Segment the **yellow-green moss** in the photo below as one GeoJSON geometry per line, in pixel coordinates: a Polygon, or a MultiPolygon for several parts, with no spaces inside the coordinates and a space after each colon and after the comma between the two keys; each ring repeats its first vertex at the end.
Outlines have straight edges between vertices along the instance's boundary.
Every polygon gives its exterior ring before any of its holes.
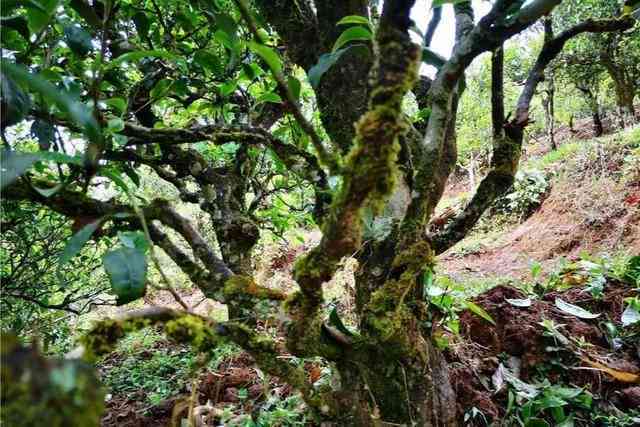
{"type": "Polygon", "coordinates": [[[278,290],[268,288],[260,286],[251,277],[242,275],[235,275],[227,280],[223,289],[223,294],[226,301],[231,301],[237,299],[279,300],[283,300],[285,298],[285,294],[278,290]]]}
{"type": "Polygon", "coordinates": [[[200,317],[192,315],[185,315],[166,323],[165,328],[166,334],[177,341],[190,344],[200,351],[206,351],[211,350],[217,346],[219,339],[214,332],[211,324],[210,324],[200,317]]]}
{"type": "Polygon", "coordinates": [[[99,322],[86,334],[79,340],[84,348],[84,360],[88,361],[92,361],[99,357],[112,352],[120,339],[122,339],[128,333],[139,330],[151,325],[153,323],[148,319],[140,318],[122,320],[106,319],[99,322]]]}

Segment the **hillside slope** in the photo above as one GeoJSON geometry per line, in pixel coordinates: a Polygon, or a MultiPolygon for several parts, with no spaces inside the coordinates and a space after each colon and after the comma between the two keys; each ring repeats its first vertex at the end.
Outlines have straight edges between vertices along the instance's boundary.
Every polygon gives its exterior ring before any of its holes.
{"type": "Polygon", "coordinates": [[[472,234],[440,257],[440,271],[459,281],[471,278],[509,277],[518,278],[528,277],[532,263],[540,263],[545,271],[549,271],[563,258],[573,258],[582,253],[596,254],[640,254],[640,125],[616,134],[585,140],[567,140],[555,151],[529,157],[521,166],[522,172],[541,171],[547,179],[548,187],[541,203],[525,221],[518,221],[515,214],[506,215],[495,209],[485,215],[472,234]]]}

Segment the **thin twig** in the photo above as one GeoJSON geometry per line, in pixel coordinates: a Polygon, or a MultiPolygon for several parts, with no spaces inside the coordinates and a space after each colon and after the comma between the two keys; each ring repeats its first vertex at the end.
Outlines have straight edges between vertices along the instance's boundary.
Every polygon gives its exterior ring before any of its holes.
{"type": "Polygon", "coordinates": [[[154,264],[165,284],[165,286],[158,286],[159,289],[166,290],[171,293],[174,298],[186,311],[191,312],[191,308],[189,306],[182,298],[173,287],[168,277],[162,268],[155,252],[155,246],[151,238],[145,217],[133,195],[128,194],[133,206],[134,210],[140,221],[146,238],[150,246],[150,256],[154,264]]]}

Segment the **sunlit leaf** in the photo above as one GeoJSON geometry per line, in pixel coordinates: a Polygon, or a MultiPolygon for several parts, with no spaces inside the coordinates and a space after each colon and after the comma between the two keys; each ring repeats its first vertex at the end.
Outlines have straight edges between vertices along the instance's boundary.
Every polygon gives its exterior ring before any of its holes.
{"type": "Polygon", "coordinates": [[[125,112],[126,112],[127,106],[127,102],[125,99],[117,97],[113,97],[115,98],[111,98],[104,101],[106,105],[116,110],[121,114],[125,112]]]}
{"type": "Polygon", "coordinates": [[[555,298],[555,306],[562,311],[568,314],[584,319],[594,319],[600,316],[600,314],[594,314],[580,307],[566,302],[559,298],[555,298]]]}
{"type": "Polygon", "coordinates": [[[123,120],[120,118],[116,117],[108,120],[107,125],[107,129],[112,132],[119,132],[123,130],[125,125],[123,120]]]}
{"type": "Polygon", "coordinates": [[[370,25],[369,19],[363,16],[355,15],[350,15],[344,17],[338,21],[336,25],[358,24],[370,25]]]}
{"type": "Polygon", "coordinates": [[[621,318],[622,327],[626,327],[636,323],[640,322],[640,313],[633,305],[629,304],[622,313],[621,318]]]}
{"type": "Polygon", "coordinates": [[[272,49],[264,45],[254,42],[249,42],[249,48],[258,55],[266,62],[270,69],[274,72],[282,72],[282,63],[277,53],[272,49]]]}
{"type": "Polygon", "coordinates": [[[281,103],[282,101],[281,97],[277,94],[273,92],[268,92],[258,97],[256,101],[257,104],[265,102],[277,103],[281,103]]]}
{"type": "Polygon", "coordinates": [[[505,300],[510,304],[517,307],[522,307],[524,308],[529,307],[532,305],[532,301],[530,298],[522,299],[510,299],[506,298],[505,300]]]}
{"type": "Polygon", "coordinates": [[[483,319],[494,325],[496,324],[494,320],[483,308],[476,304],[472,302],[469,301],[464,304],[466,304],[466,308],[470,310],[470,311],[483,319]]]}
{"type": "Polygon", "coordinates": [[[346,44],[350,42],[357,41],[367,41],[371,40],[373,36],[370,30],[364,27],[360,26],[354,26],[346,29],[338,38],[334,44],[332,49],[332,53],[335,52],[346,44]]]}

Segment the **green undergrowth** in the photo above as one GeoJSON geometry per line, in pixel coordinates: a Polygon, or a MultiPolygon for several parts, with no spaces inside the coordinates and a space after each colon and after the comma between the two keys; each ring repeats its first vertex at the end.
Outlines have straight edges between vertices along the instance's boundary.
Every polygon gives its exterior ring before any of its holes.
{"type": "Polygon", "coordinates": [[[152,328],[148,328],[130,334],[121,341],[114,352],[101,360],[97,365],[102,375],[102,380],[112,395],[123,396],[132,393],[143,393],[147,401],[154,405],[182,392],[187,384],[191,382],[202,369],[216,370],[222,362],[238,354],[240,350],[235,346],[228,344],[222,344],[211,353],[208,361],[189,346],[181,345],[168,342],[164,336],[152,328]]]}
{"type": "MultiPolygon", "coordinates": [[[[612,280],[622,282],[637,289],[639,296],[625,302],[629,319],[638,319],[636,323],[640,324],[640,257],[627,251],[622,251],[611,254],[591,255],[583,252],[577,261],[560,259],[554,268],[545,273],[541,264],[533,261],[530,265],[530,279],[525,280],[508,277],[486,277],[457,280],[445,275],[439,275],[434,278],[429,274],[425,275],[423,282],[424,289],[431,319],[459,340],[459,316],[462,311],[469,310],[490,323],[494,323],[490,316],[472,302],[475,297],[499,285],[507,285],[520,290],[527,296],[528,304],[537,299],[541,299],[550,292],[567,290],[575,286],[583,287],[585,292],[597,300],[603,297],[608,281],[612,280]]],[[[441,349],[448,347],[450,339],[436,333],[436,342],[441,349]]],[[[620,323],[622,319],[614,319],[620,323]]]]}
{"type": "Polygon", "coordinates": [[[547,356],[538,362],[525,382],[519,375],[521,363],[519,358],[506,353],[497,354],[499,367],[487,381],[487,390],[497,388],[503,391],[491,399],[501,404],[504,413],[500,420],[493,420],[476,407],[467,407],[464,416],[464,425],[502,427],[600,426],[625,427],[640,425],[640,409],[621,409],[601,387],[578,386],[572,382],[574,369],[584,365],[584,358],[592,359],[593,345],[583,337],[571,335],[565,327],[570,317],[584,319],[598,327],[607,343],[603,348],[615,359],[625,352],[632,351],[640,340],[640,256],[625,251],[612,254],[595,256],[584,253],[576,261],[561,260],[553,270],[544,275],[540,264],[532,263],[530,281],[505,278],[458,282],[446,277],[439,277],[433,281],[425,280],[431,317],[436,324],[431,324],[436,344],[442,349],[466,347],[465,340],[460,333],[459,315],[465,309],[487,322],[487,327],[496,322],[488,312],[470,302],[477,295],[497,285],[508,284],[524,292],[523,299],[505,300],[516,307],[528,307],[551,293],[579,288],[584,295],[579,306],[570,304],[558,305],[558,294],[555,294],[555,305],[566,318],[567,322],[544,319],[535,326],[541,331],[546,343],[544,350],[547,356]],[[624,311],[614,318],[610,312],[603,312],[598,302],[604,300],[610,286],[618,293],[621,285],[632,294],[622,300],[624,311]]]}
{"type": "Polygon", "coordinates": [[[223,410],[222,414],[219,419],[220,425],[238,427],[304,426],[310,425],[310,419],[307,413],[306,407],[301,397],[297,394],[284,398],[282,398],[275,393],[272,393],[254,414],[247,414],[243,409],[244,401],[249,399],[240,392],[240,403],[226,406],[223,410]]]}

